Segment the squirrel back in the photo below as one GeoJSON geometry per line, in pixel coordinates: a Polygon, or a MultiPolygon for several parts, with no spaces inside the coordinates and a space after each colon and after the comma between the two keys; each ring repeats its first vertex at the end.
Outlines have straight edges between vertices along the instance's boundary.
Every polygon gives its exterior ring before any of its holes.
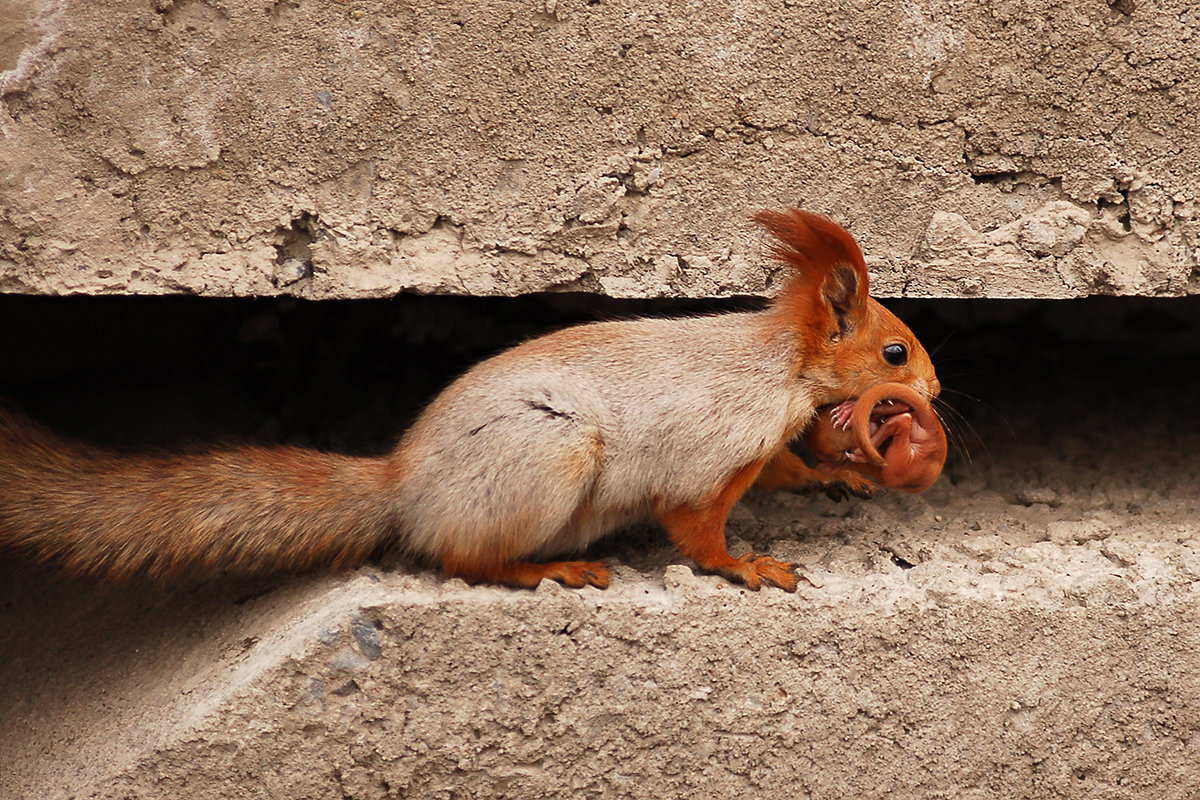
{"type": "Polygon", "coordinates": [[[655,504],[701,503],[725,484],[734,465],[769,459],[780,442],[805,425],[815,411],[806,393],[794,390],[795,337],[771,328],[761,313],[735,313],[684,319],[643,319],[576,326],[532,341],[475,367],[443,392],[404,437],[399,446],[398,504],[410,544],[420,551],[466,550],[472,559],[495,549],[491,531],[512,524],[521,557],[541,557],[580,548],[630,519],[652,515],[655,504]]]}

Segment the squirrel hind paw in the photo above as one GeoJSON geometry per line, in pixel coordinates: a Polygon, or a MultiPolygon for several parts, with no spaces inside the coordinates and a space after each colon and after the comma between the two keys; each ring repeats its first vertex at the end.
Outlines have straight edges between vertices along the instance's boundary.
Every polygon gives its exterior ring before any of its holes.
{"type": "Polygon", "coordinates": [[[560,582],[566,586],[573,588],[581,588],[585,586],[593,586],[603,589],[608,587],[610,583],[610,572],[608,568],[597,562],[573,561],[569,562],[555,562],[543,565],[537,565],[548,569],[544,577],[560,582]]]}
{"type": "Polygon", "coordinates": [[[599,562],[569,561],[538,563],[517,561],[499,562],[482,565],[450,557],[442,557],[442,571],[448,576],[461,578],[470,584],[490,583],[520,588],[536,588],[541,581],[548,578],[571,588],[581,588],[588,585],[606,589],[610,582],[610,570],[599,562]]]}

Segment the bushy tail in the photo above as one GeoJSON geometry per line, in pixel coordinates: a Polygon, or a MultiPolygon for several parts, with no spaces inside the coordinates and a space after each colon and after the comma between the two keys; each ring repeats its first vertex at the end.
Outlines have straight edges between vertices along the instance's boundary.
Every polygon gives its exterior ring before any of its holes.
{"type": "Polygon", "coordinates": [[[142,574],[159,581],[224,572],[246,574],[358,563],[395,534],[389,487],[393,479],[390,459],[355,458],[290,447],[237,447],[196,453],[127,455],[82,445],[61,437],[16,414],[0,409],[0,549],[11,550],[75,575],[94,575],[115,583],[142,574]]]}

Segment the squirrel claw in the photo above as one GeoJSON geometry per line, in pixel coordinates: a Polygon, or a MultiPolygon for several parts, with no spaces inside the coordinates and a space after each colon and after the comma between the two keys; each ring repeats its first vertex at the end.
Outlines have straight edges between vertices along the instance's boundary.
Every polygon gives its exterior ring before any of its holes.
{"type": "Polygon", "coordinates": [[[853,470],[845,468],[841,468],[833,471],[829,480],[818,485],[819,489],[823,491],[833,501],[840,502],[852,496],[863,499],[869,499],[874,496],[877,487],[869,480],[853,470]]]}
{"type": "Polygon", "coordinates": [[[580,588],[590,585],[601,589],[609,587],[610,573],[607,567],[597,562],[569,561],[543,563],[521,562],[505,562],[481,566],[470,562],[464,563],[451,558],[442,557],[443,572],[448,575],[463,578],[468,584],[491,583],[523,588],[535,588],[544,579],[550,579],[571,588],[580,588]]]}
{"type": "Polygon", "coordinates": [[[798,585],[798,578],[795,573],[795,565],[789,562],[784,562],[769,556],[763,556],[750,552],[737,559],[728,568],[714,570],[729,580],[743,583],[749,590],[758,591],[764,583],[775,586],[789,592],[795,592],[798,585]]]}
{"type": "Polygon", "coordinates": [[[840,430],[848,430],[851,422],[855,405],[855,401],[851,399],[840,404],[831,411],[831,419],[834,426],[840,430]]]}

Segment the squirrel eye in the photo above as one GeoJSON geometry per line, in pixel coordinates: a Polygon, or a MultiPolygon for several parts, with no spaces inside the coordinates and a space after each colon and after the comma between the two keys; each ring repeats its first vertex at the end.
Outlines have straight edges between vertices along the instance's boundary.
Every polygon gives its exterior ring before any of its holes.
{"type": "Polygon", "coordinates": [[[895,366],[901,366],[907,363],[908,357],[908,352],[906,347],[902,344],[889,344],[884,347],[882,351],[884,360],[890,365],[895,366]]]}

